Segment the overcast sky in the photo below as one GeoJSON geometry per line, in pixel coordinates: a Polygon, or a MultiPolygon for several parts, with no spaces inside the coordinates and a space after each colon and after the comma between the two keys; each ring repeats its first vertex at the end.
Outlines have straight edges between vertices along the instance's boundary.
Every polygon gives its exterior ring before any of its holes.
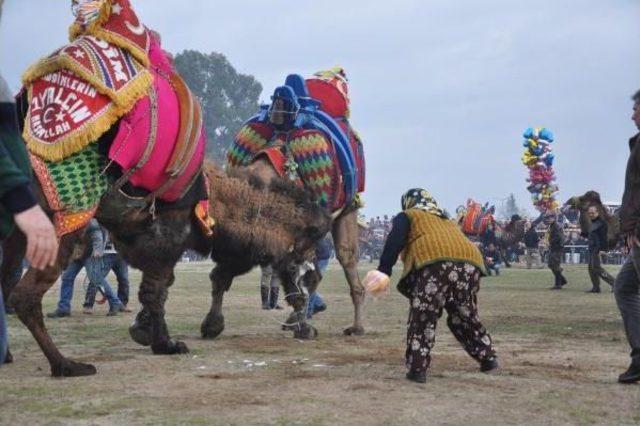
{"type": "MultiPolygon", "coordinates": [[[[411,187],[426,187],[451,212],[469,197],[498,204],[513,191],[521,206],[532,207],[525,185],[526,170],[519,160],[522,154],[521,133],[528,126],[546,125],[556,133],[556,166],[561,200],[589,189],[598,190],[606,200],[620,200],[628,149],[625,143],[636,131],[632,124],[630,96],[640,85],[640,0],[393,0],[351,0],[339,2],[316,0],[223,1],[201,0],[132,0],[142,22],[162,33],[165,48],[175,53],[187,49],[222,52],[240,72],[254,75],[264,86],[263,100],[291,72],[307,74],[339,63],[347,70],[351,83],[353,123],[364,139],[367,162],[366,215],[379,215],[398,211],[400,194],[411,187]]],[[[69,0],[6,0],[0,35],[0,68],[13,90],[19,88],[20,74],[29,64],[65,43],[71,16],[69,0]]]]}

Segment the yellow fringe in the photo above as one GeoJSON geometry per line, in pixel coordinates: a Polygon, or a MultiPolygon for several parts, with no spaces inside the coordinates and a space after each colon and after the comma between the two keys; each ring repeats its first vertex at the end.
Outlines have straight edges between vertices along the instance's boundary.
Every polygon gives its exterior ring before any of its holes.
{"type": "MultiPolygon", "coordinates": [[[[59,140],[54,144],[44,144],[29,133],[29,125],[25,126],[23,136],[30,152],[48,161],[56,162],[80,151],[96,140],[110,128],[117,120],[130,111],[138,100],[146,95],[153,82],[153,77],[146,69],[131,83],[119,93],[109,90],[104,91],[99,87],[95,88],[114,101],[101,116],[90,122],[90,125],[84,125],[67,136],[59,140]]],[[[29,87],[29,102],[32,98],[32,87],[29,87]]],[[[25,119],[26,123],[30,123],[30,111],[25,119]]],[[[92,78],[87,80],[93,84],[96,79],[92,78]]],[[[47,74],[54,71],[50,71],[43,74],[47,74]]],[[[86,79],[84,75],[79,76],[86,79]]]]}
{"type": "Polygon", "coordinates": [[[133,55],[133,57],[146,67],[150,67],[150,61],[147,52],[124,37],[112,32],[106,30],[102,27],[109,19],[111,15],[111,1],[106,1],[103,5],[98,19],[91,23],[87,28],[83,29],[81,25],[74,22],[69,29],[69,38],[71,42],[82,35],[90,35],[108,42],[127,50],[133,55]]]}

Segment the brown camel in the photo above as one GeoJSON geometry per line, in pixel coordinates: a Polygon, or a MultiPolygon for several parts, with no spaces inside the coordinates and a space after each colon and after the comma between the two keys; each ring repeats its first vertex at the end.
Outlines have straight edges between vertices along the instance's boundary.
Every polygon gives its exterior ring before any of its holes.
{"type": "MultiPolygon", "coordinates": [[[[507,249],[515,246],[524,239],[526,220],[517,218],[515,218],[503,226],[499,226],[497,240],[503,255],[505,254],[507,249]]],[[[508,264],[505,257],[505,264],[508,265],[508,264]]]]}
{"type": "Polygon", "coordinates": [[[590,206],[595,206],[599,213],[599,215],[607,225],[608,233],[608,248],[614,248],[621,241],[620,226],[620,221],[617,214],[611,214],[602,202],[598,192],[591,190],[580,196],[575,196],[569,199],[565,204],[563,209],[573,209],[579,211],[579,224],[583,235],[587,234],[591,228],[591,221],[587,215],[587,211],[590,206]]]}
{"type": "MultiPolygon", "coordinates": [[[[345,335],[364,335],[363,318],[363,309],[365,293],[358,274],[357,267],[359,255],[358,240],[359,236],[358,223],[358,213],[357,208],[347,207],[333,219],[331,229],[336,255],[343,269],[350,288],[350,293],[354,308],[354,321],[352,325],[343,330],[345,335]]],[[[258,156],[247,166],[240,169],[247,169],[251,175],[255,176],[263,182],[268,183],[281,179],[271,163],[263,156],[258,156]]],[[[213,297],[212,308],[205,322],[212,317],[221,317],[222,293],[221,288],[227,288],[228,279],[224,279],[221,275],[212,273],[213,291],[213,297]]],[[[206,331],[203,323],[203,337],[215,338],[219,333],[210,333],[210,327],[206,331]]],[[[317,286],[317,282],[308,284],[313,288],[317,286]]],[[[318,210],[323,210],[320,206],[316,206],[318,210]]],[[[216,327],[214,331],[223,331],[216,327]]]]}
{"type": "MultiPolygon", "coordinates": [[[[110,232],[118,250],[132,266],[142,271],[139,300],[143,307],[130,331],[136,342],[150,344],[153,354],[177,354],[189,352],[185,344],[171,339],[164,317],[164,308],[169,288],[175,280],[173,269],[186,248],[210,255],[218,264],[211,274],[213,283],[218,283],[221,272],[225,279],[248,271],[256,264],[289,265],[303,260],[308,250],[329,230],[330,220],[327,214],[320,211],[307,193],[282,180],[265,185],[247,172],[239,172],[230,177],[218,169],[212,169],[208,175],[212,190],[210,204],[216,222],[213,238],[207,238],[200,230],[193,212],[196,201],[182,200],[182,207],[161,209],[155,212],[155,219],[147,210],[141,211],[138,206],[129,206],[130,199],[112,190],[102,200],[96,217],[110,232]]],[[[49,362],[53,376],[83,376],[97,373],[94,366],[69,360],[59,350],[48,334],[42,316],[42,297],[55,282],[68,263],[75,245],[82,238],[83,230],[62,237],[56,265],[43,271],[29,269],[19,282],[11,282],[11,271],[20,266],[25,250],[25,237],[17,231],[4,242],[5,257],[0,275],[5,293],[20,319],[30,330],[49,362]]],[[[304,298],[293,295],[286,299],[300,312],[304,307],[304,298]]],[[[287,293],[294,294],[297,284],[292,277],[283,281],[287,293]]]]}

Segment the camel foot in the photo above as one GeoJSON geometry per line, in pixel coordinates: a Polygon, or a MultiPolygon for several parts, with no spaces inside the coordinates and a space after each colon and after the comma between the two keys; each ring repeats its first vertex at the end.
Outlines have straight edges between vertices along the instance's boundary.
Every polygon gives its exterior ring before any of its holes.
{"type": "Polygon", "coordinates": [[[163,355],[186,354],[190,352],[187,346],[184,342],[178,341],[169,340],[160,344],[152,344],[151,346],[153,354],[158,355],[163,355]]]}
{"type": "Polygon", "coordinates": [[[133,341],[143,346],[150,346],[152,341],[151,334],[151,324],[145,321],[141,312],[137,315],[136,319],[133,324],[129,328],[129,333],[133,341]]]}
{"type": "Polygon", "coordinates": [[[364,328],[361,326],[355,327],[357,326],[352,326],[343,330],[344,335],[351,336],[361,336],[365,334],[364,328]]]}
{"type": "Polygon", "coordinates": [[[220,335],[225,328],[224,317],[223,315],[213,315],[209,313],[204,320],[201,325],[201,335],[203,339],[214,339],[220,335]]]}
{"type": "Polygon", "coordinates": [[[298,339],[307,340],[314,339],[318,337],[318,332],[316,328],[307,324],[303,324],[305,325],[296,326],[293,331],[294,338],[298,339]]]}
{"type": "Polygon", "coordinates": [[[282,323],[281,329],[284,331],[295,331],[298,327],[299,322],[298,319],[299,318],[297,313],[296,312],[292,312],[287,319],[283,325],[282,323]]]}
{"type": "Polygon", "coordinates": [[[68,360],[65,360],[62,364],[51,367],[51,373],[53,377],[77,377],[95,375],[97,372],[96,368],[90,364],[86,364],[68,360]]]}

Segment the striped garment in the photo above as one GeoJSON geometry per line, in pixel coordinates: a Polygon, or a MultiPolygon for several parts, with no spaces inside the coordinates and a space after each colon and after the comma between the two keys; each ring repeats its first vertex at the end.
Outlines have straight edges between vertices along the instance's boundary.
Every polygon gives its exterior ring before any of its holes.
{"type": "Polygon", "coordinates": [[[444,219],[420,209],[409,209],[405,211],[410,220],[411,224],[407,245],[403,255],[404,266],[403,277],[407,276],[410,272],[437,262],[465,262],[480,268],[484,274],[485,270],[483,258],[478,248],[464,235],[455,222],[448,219],[444,219]]]}

